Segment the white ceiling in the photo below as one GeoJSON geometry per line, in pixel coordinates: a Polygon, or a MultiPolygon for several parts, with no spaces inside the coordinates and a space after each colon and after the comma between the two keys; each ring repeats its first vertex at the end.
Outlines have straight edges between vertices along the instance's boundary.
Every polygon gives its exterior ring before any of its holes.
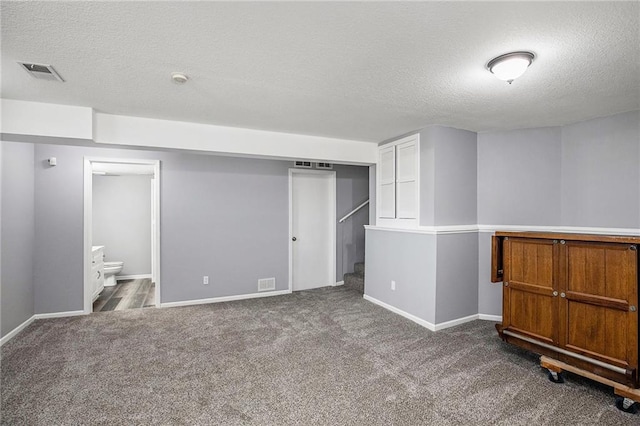
{"type": "Polygon", "coordinates": [[[378,142],[434,123],[477,131],[560,125],[640,108],[640,2],[529,2],[320,3],[164,2],[1,2],[2,98],[88,106],[102,112],[378,142]],[[525,75],[510,85],[495,78],[484,67],[490,58],[514,50],[532,50],[538,57],[525,75]],[[34,80],[15,61],[52,64],[67,82],[62,83],[34,80]],[[192,80],[179,87],[169,80],[172,71],[185,71],[192,80]]]}

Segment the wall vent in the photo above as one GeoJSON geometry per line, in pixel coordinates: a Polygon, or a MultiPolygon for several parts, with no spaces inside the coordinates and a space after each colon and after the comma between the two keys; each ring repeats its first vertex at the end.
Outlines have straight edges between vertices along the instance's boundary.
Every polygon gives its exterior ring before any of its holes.
{"type": "Polygon", "coordinates": [[[312,163],[308,161],[301,161],[299,160],[294,162],[294,167],[301,168],[312,168],[312,163]]]}
{"type": "Polygon", "coordinates": [[[319,169],[332,169],[332,163],[328,163],[320,162],[318,163],[316,163],[316,168],[319,169]]]}
{"type": "Polygon", "coordinates": [[[65,82],[62,78],[55,70],[51,65],[36,64],[30,63],[25,63],[19,62],[22,68],[28,72],[31,76],[38,79],[65,82]]]}
{"type": "Polygon", "coordinates": [[[258,282],[258,291],[264,291],[275,290],[275,278],[266,278],[264,279],[259,279],[258,282]]]}

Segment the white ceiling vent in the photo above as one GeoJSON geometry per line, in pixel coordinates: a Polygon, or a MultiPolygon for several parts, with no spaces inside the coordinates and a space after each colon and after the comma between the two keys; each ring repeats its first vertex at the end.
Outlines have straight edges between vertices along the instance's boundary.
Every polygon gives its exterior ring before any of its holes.
{"type": "Polygon", "coordinates": [[[332,163],[328,163],[320,162],[318,163],[316,163],[316,168],[319,169],[332,169],[332,163]]]}
{"type": "Polygon", "coordinates": [[[62,78],[55,70],[51,65],[36,64],[30,63],[25,63],[19,62],[22,68],[26,70],[31,76],[38,79],[65,82],[62,78]]]}
{"type": "Polygon", "coordinates": [[[312,168],[312,163],[308,161],[295,161],[294,163],[294,167],[301,168],[312,168]]]}

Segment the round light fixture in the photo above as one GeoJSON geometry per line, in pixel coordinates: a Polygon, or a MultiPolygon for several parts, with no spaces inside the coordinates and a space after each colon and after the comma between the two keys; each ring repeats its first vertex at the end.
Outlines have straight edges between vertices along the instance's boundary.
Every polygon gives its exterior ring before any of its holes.
{"type": "Polygon", "coordinates": [[[489,61],[487,65],[488,70],[501,80],[506,81],[510,84],[524,73],[533,61],[535,56],[532,52],[524,51],[518,51],[501,55],[489,61]]]}
{"type": "Polygon", "coordinates": [[[179,84],[183,84],[187,82],[189,78],[186,74],[179,72],[175,72],[171,74],[171,77],[174,83],[179,84]]]}

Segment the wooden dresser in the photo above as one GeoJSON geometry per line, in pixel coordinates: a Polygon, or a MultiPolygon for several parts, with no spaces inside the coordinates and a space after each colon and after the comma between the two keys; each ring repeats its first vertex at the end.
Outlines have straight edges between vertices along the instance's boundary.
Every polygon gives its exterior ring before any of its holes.
{"type": "Polygon", "coordinates": [[[492,241],[492,282],[503,282],[503,320],[495,327],[503,340],[542,355],[541,364],[548,369],[551,381],[562,382],[560,374],[564,370],[574,372],[614,387],[616,394],[626,398],[623,402],[628,406],[640,401],[638,365],[639,344],[638,333],[638,248],[640,236],[615,236],[529,232],[496,232],[492,241]]]}

